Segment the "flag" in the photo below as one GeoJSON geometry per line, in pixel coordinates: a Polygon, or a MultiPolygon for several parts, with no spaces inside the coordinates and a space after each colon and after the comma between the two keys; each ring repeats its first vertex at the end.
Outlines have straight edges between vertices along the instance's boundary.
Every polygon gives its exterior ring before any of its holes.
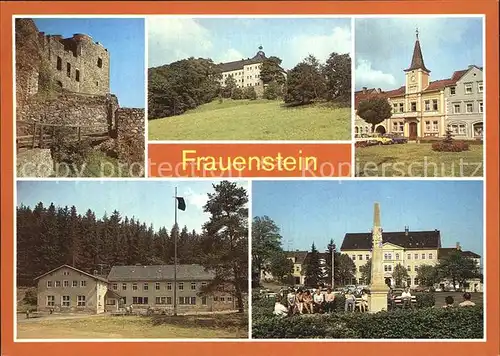
{"type": "Polygon", "coordinates": [[[184,211],[186,210],[186,205],[185,201],[183,197],[176,197],[176,198],[178,202],[178,209],[184,211]]]}

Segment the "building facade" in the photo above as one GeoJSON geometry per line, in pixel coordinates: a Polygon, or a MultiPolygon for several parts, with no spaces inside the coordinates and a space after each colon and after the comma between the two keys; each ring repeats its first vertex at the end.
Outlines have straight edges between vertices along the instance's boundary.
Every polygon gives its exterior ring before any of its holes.
{"type": "MultiPolygon", "coordinates": [[[[383,91],[379,88],[369,89],[365,87],[361,90],[355,92],[355,107],[357,108],[360,102],[371,98],[380,97],[387,99],[392,108],[392,116],[376,126],[375,131],[380,134],[393,133],[407,137],[411,140],[426,137],[444,137],[448,126],[457,138],[470,139],[481,139],[484,118],[483,109],[483,68],[471,64],[467,69],[455,71],[449,79],[430,81],[430,71],[425,65],[417,31],[417,35],[410,67],[404,70],[405,76],[405,85],[391,91],[383,91]]],[[[355,124],[355,135],[368,134],[372,131],[371,125],[367,123],[360,117],[356,115],[355,124]]]]}
{"type": "MultiPolygon", "coordinates": [[[[115,311],[126,306],[131,306],[136,309],[149,308],[168,311],[174,308],[174,265],[132,266],[114,266],[106,278],[93,275],[67,265],[63,265],[36,278],[37,284],[38,311],[75,312],[101,313],[115,311]]],[[[230,287],[211,293],[201,293],[203,288],[214,278],[214,274],[206,271],[201,265],[177,265],[177,271],[176,296],[179,313],[197,311],[232,310],[236,309],[236,302],[230,287]]]]}
{"type": "MultiPolygon", "coordinates": [[[[108,276],[109,288],[116,296],[107,300],[108,309],[116,308],[120,305],[131,305],[136,308],[152,308],[168,310],[174,308],[174,265],[140,266],[113,266],[108,276]]],[[[216,276],[211,272],[205,271],[204,267],[199,265],[177,265],[176,299],[179,312],[192,311],[234,310],[236,304],[231,292],[220,291],[216,294],[206,295],[199,295],[203,288],[216,276]]]]}
{"type": "Polygon", "coordinates": [[[101,277],[95,276],[67,265],[63,265],[44,274],[36,278],[37,286],[37,311],[73,312],[102,313],[105,311],[105,297],[108,287],[107,280],[101,277]]]}

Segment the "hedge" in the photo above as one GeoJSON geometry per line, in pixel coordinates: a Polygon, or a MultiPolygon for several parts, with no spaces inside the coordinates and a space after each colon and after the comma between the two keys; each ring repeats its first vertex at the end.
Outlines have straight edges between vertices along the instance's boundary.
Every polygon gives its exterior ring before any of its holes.
{"type": "Polygon", "coordinates": [[[252,338],[277,338],[281,339],[290,338],[351,338],[374,339],[483,339],[483,309],[479,306],[474,307],[403,309],[388,312],[380,312],[375,314],[365,313],[341,313],[306,315],[287,317],[278,317],[271,314],[253,313],[252,318],[253,322],[252,333],[252,338]]]}

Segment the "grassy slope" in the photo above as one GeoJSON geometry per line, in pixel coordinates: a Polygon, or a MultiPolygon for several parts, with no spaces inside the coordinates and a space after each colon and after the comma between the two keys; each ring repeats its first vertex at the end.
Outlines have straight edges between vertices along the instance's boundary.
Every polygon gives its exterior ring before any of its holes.
{"type": "Polygon", "coordinates": [[[30,322],[17,323],[18,338],[136,338],[246,338],[248,334],[247,329],[238,329],[234,330],[226,328],[188,327],[167,324],[156,326],[151,325],[150,319],[144,317],[128,316],[121,317],[103,316],[95,316],[86,318],[74,319],[52,320],[38,320],[34,319],[30,322]]]}
{"type": "Polygon", "coordinates": [[[276,101],[258,100],[254,101],[244,100],[235,101],[227,100],[220,104],[217,100],[207,104],[203,105],[182,115],[149,121],[149,140],[349,140],[351,136],[350,108],[335,108],[320,104],[294,108],[284,108],[281,102],[276,101]]]}
{"type": "Polygon", "coordinates": [[[483,145],[470,145],[470,150],[462,152],[437,152],[433,151],[430,144],[425,143],[419,144],[410,143],[406,144],[383,146],[373,146],[362,148],[357,148],[355,154],[356,176],[363,176],[367,177],[374,176],[398,177],[399,176],[430,177],[481,177],[483,174],[483,145]],[[479,163],[481,163],[480,169],[476,171],[479,163]],[[462,161],[462,169],[460,166],[462,161]]]}

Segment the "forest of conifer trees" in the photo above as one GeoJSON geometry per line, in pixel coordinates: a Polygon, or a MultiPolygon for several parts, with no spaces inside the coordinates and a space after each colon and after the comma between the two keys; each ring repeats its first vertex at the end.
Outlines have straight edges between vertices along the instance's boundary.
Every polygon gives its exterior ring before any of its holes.
{"type": "MultiPolygon", "coordinates": [[[[164,226],[157,230],[132,217],[123,216],[116,210],[109,216],[105,214],[100,220],[91,209],[82,214],[73,207],[62,207],[51,204],[48,207],[39,202],[34,208],[22,205],[17,208],[17,277],[18,285],[32,285],[35,277],[63,264],[71,265],[89,273],[107,274],[113,265],[158,264],[170,264],[174,262],[174,240],[176,225],[168,231],[164,226]]],[[[185,225],[178,235],[178,263],[183,264],[201,264],[201,253],[203,249],[204,237],[193,230],[189,231],[185,225]]]]}

